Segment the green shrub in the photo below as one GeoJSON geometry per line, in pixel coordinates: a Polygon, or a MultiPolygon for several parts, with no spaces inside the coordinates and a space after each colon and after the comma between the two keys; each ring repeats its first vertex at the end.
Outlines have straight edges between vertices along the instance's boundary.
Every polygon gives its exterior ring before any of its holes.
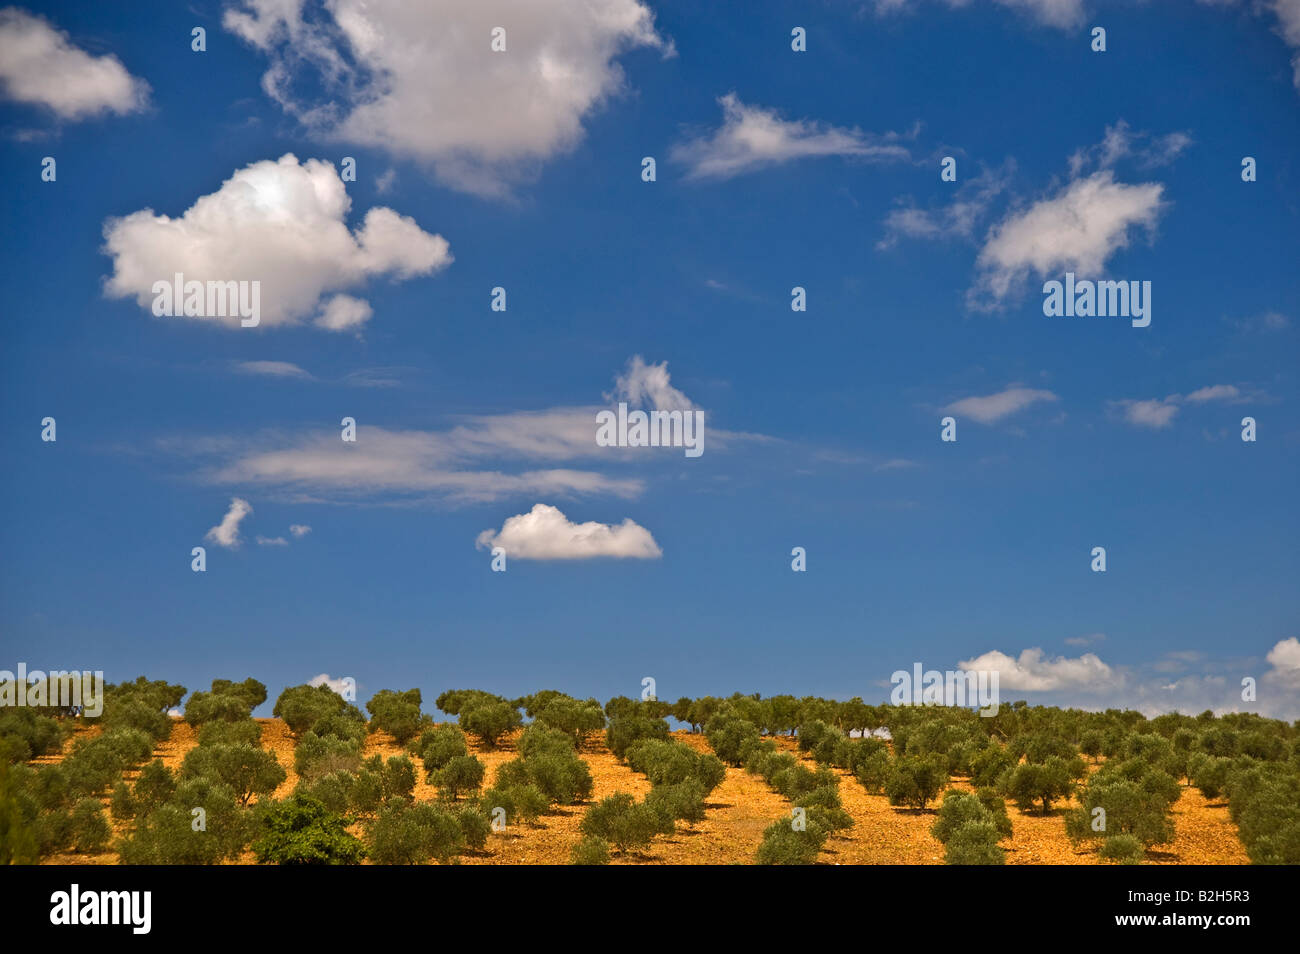
{"type": "Polygon", "coordinates": [[[39,858],[39,846],[33,827],[36,814],[36,804],[21,791],[22,781],[19,775],[9,764],[7,759],[0,757],[0,865],[23,864],[35,864],[39,858]]]}
{"type": "Polygon", "coordinates": [[[481,851],[486,847],[487,840],[492,830],[491,821],[479,806],[465,805],[460,808],[456,815],[466,845],[470,850],[481,851]]]}
{"type": "Polygon", "coordinates": [[[432,778],[433,774],[455,757],[468,755],[468,748],[464,732],[456,725],[444,724],[424,730],[412,748],[421,758],[428,776],[432,778]]]}
{"type": "Polygon", "coordinates": [[[531,824],[549,808],[550,802],[546,795],[532,784],[524,784],[503,786],[498,781],[497,786],[483,794],[480,800],[481,804],[490,814],[492,809],[499,807],[506,809],[507,824],[513,824],[517,820],[522,823],[531,824]]]}
{"type": "Polygon", "coordinates": [[[321,736],[309,730],[296,746],[294,756],[295,771],[301,777],[311,781],[324,775],[339,771],[356,771],[361,761],[361,746],[359,742],[342,739],[330,735],[321,736]]]}
{"type": "Polygon", "coordinates": [[[465,848],[466,841],[460,822],[455,814],[439,806],[423,803],[409,803],[398,801],[383,808],[367,832],[370,858],[377,864],[423,864],[434,858],[441,863],[448,863],[465,848]]]}
{"type": "Polygon", "coordinates": [[[668,740],[670,736],[669,727],[663,719],[654,719],[639,715],[613,717],[606,729],[606,744],[610,751],[619,759],[626,758],[627,751],[637,742],[646,739],[668,740]]]}
{"type": "Polygon", "coordinates": [[[180,774],[182,779],[206,777],[218,780],[232,789],[241,805],[247,805],[253,797],[271,794],[287,779],[287,772],[279,764],[275,754],[248,744],[235,745],[214,744],[194,748],[185,757],[180,774]]]}
{"type": "Polygon", "coordinates": [[[749,749],[761,742],[760,731],[755,724],[727,712],[721,712],[710,720],[705,727],[706,736],[715,753],[724,763],[735,766],[743,765],[749,749]]]}
{"type": "Polygon", "coordinates": [[[215,721],[204,723],[200,728],[198,734],[198,745],[205,746],[218,744],[259,746],[262,730],[261,725],[255,720],[249,718],[233,722],[215,721]]]}
{"type": "Polygon", "coordinates": [[[133,819],[137,811],[137,805],[129,787],[125,781],[119,781],[113,790],[110,801],[110,810],[114,820],[123,821],[133,819]]]}
{"type": "Polygon", "coordinates": [[[460,795],[475,792],[481,787],[485,774],[484,765],[475,756],[457,756],[436,772],[434,780],[446,797],[453,801],[457,800],[460,795]]]}
{"type": "Polygon", "coordinates": [[[757,863],[763,865],[810,865],[815,863],[828,835],[813,819],[808,818],[802,831],[794,829],[791,819],[779,820],[766,828],[756,856],[757,863]]]}
{"type": "Polygon", "coordinates": [[[7,762],[24,762],[39,756],[56,753],[61,749],[64,737],[64,727],[53,718],[39,715],[28,707],[7,706],[0,710],[0,739],[7,743],[4,747],[7,762]]]}
{"type": "Polygon", "coordinates": [[[320,802],[305,796],[296,795],[268,808],[260,819],[261,833],[251,846],[259,863],[337,865],[359,863],[366,854],[365,848],[359,840],[347,832],[344,820],[328,811],[320,802]]]}
{"type": "Polygon", "coordinates": [[[952,832],[945,845],[945,863],[951,865],[1005,865],[1005,851],[998,843],[1001,835],[995,824],[989,821],[971,821],[962,825],[952,832]]]}
{"type": "Polygon", "coordinates": [[[508,702],[483,702],[461,709],[458,719],[460,726],[468,733],[475,736],[488,748],[495,748],[503,736],[522,724],[522,718],[518,710],[508,702]]]}
{"type": "Polygon", "coordinates": [[[947,787],[948,779],[946,761],[942,756],[931,756],[922,757],[906,756],[893,760],[885,785],[885,793],[891,805],[903,805],[922,810],[947,787]]]}
{"type": "Polygon", "coordinates": [[[142,767],[135,784],[134,795],[140,814],[146,814],[170,799],[175,791],[175,777],[161,759],[156,759],[142,767]]]}
{"type": "Polygon", "coordinates": [[[693,825],[703,820],[705,816],[704,800],[706,793],[702,784],[693,777],[681,782],[655,785],[645,798],[645,803],[655,811],[666,824],[680,820],[693,825]]]}
{"type": "MultiPolygon", "coordinates": [[[[354,777],[349,792],[349,806],[356,813],[366,815],[373,814],[380,806],[398,799],[410,798],[414,790],[416,780],[414,766],[410,759],[403,756],[390,757],[386,762],[381,755],[373,755],[363,763],[354,777]]],[[[342,773],[334,773],[334,778],[342,773]]]]}
{"type": "Polygon", "coordinates": [[[1117,834],[1109,837],[1104,840],[1099,850],[1099,856],[1105,860],[1125,864],[1139,864],[1144,860],[1145,850],[1143,844],[1138,838],[1129,834],[1117,834]]]}
{"type": "Polygon", "coordinates": [[[609,844],[604,839],[593,836],[587,836],[578,842],[571,851],[571,863],[575,865],[588,866],[609,864],[610,860],[609,844]]]}
{"type": "Polygon", "coordinates": [[[379,729],[389,733],[398,744],[404,744],[416,735],[429,719],[421,714],[422,697],[419,689],[411,689],[403,692],[395,692],[391,690],[380,690],[365,706],[371,714],[371,730],[379,729]]]}
{"type": "Polygon", "coordinates": [[[967,824],[974,823],[993,823],[993,816],[976,795],[962,791],[950,790],[945,793],[935,821],[931,828],[931,834],[940,842],[947,843],[959,828],[967,824]]]}
{"type": "Polygon", "coordinates": [[[567,697],[556,697],[540,706],[533,714],[537,722],[545,726],[563,732],[571,738],[575,747],[581,749],[589,735],[605,728],[606,720],[604,712],[599,702],[595,699],[579,700],[567,697]]]}
{"type": "Polygon", "coordinates": [[[1014,799],[1022,810],[1031,811],[1036,803],[1041,803],[1043,816],[1049,814],[1052,800],[1067,798],[1073,793],[1075,786],[1071,776],[1069,764],[1062,757],[1052,756],[1042,763],[1026,762],[1015,767],[1005,779],[1004,788],[1008,796],[1014,799]]]}
{"type": "Polygon", "coordinates": [[[634,797],[628,793],[618,792],[597,802],[588,809],[580,825],[580,830],[584,835],[603,839],[613,845],[619,853],[643,849],[648,846],[656,834],[673,832],[672,820],[666,820],[652,807],[644,803],[637,803],[634,797]]]}
{"type": "Polygon", "coordinates": [[[78,801],[71,812],[71,838],[73,849],[76,853],[89,854],[98,853],[104,850],[111,836],[111,829],[108,821],[104,816],[102,805],[97,798],[87,797],[78,801]]]}

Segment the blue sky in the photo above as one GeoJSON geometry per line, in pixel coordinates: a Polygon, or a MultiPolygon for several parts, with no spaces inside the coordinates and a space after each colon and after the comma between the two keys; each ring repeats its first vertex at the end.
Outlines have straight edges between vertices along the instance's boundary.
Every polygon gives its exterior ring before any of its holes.
{"type": "Polygon", "coordinates": [[[1300,10],[1295,3],[948,2],[769,4],[441,2],[304,8],[279,21],[249,3],[37,4],[1,13],[0,171],[4,174],[3,545],[0,549],[0,667],[104,669],[110,681],[146,673],[190,686],[253,674],[276,691],[320,674],[355,677],[362,700],[378,689],[480,687],[512,695],[552,686],[580,695],[636,694],[651,675],[661,697],[756,690],[885,700],[894,669],[998,667],[1004,697],[1094,707],[1243,709],[1300,718],[1297,366],[1300,197],[1300,10]],[[594,412],[630,398],[645,407],[703,409],[706,452],[594,447],[594,412]],[[149,283],[183,266],[191,278],[262,281],[262,324],[151,315],[149,283]],[[1043,317],[1042,283],[1066,273],[1152,282],[1152,320],[1043,317]],[[234,534],[214,533],[236,497],[251,508],[234,534]],[[507,572],[492,572],[482,533],[506,545],[507,572]],[[581,546],[563,520],[608,525],[581,546]],[[1259,701],[1241,701],[1241,677],[1259,679],[1259,701]],[[339,440],[342,417],[358,421],[356,445],[339,440]],[[1107,572],[1090,571],[1092,547],[1107,547],[1107,572]],[[940,441],[940,418],[957,419],[957,441],[940,441]],[[207,572],[190,571],[193,546],[207,548],[207,572]],[[957,182],[940,181],[942,157],[956,159],[957,182]],[[807,548],[807,572],[791,571],[794,546],[807,548]],[[792,287],[807,289],[807,311],[791,311],[792,287]],[[1257,419],[1258,440],[1240,440],[1244,416],[1257,419]],[[508,31],[505,52],[489,49],[496,24],[508,31]],[[57,419],[57,441],[40,440],[45,416],[57,419]],[[355,158],[356,181],[340,181],[343,156],[355,158]],[[1256,158],[1257,181],[1241,181],[1244,156],[1256,158]],[[507,310],[489,308],[493,287],[506,288],[507,310]],[[190,50],[194,26],[206,29],[206,52],[190,50]],[[793,27],[806,28],[807,51],[791,50],[793,27]],[[1094,26],[1106,28],[1106,52],[1090,49],[1094,26]],[[656,157],[656,182],[641,180],[644,156],[656,157]]]}

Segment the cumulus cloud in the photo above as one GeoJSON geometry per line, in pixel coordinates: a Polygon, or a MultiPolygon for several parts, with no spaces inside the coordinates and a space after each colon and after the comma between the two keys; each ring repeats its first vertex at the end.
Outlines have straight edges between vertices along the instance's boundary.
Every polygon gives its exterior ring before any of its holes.
{"type": "Polygon", "coordinates": [[[580,524],[573,523],[556,507],[538,503],[527,513],[509,517],[499,532],[489,529],[482,532],[475,541],[479,549],[504,548],[508,557],[536,560],[565,560],[603,557],[614,558],[653,559],[661,556],[662,552],[649,531],[628,518],[616,526],[592,521],[580,524]]]}
{"type": "MultiPolygon", "coordinates": [[[[114,272],[104,287],[109,298],[133,298],[144,308],[152,307],[155,281],[171,282],[175,273],[182,273],[186,281],[261,281],[261,324],[286,326],[318,312],[321,326],[335,331],[355,327],[370,316],[369,303],[336,293],[382,276],[406,280],[445,268],[453,260],[445,238],[423,231],[413,220],[383,206],[368,210],[359,229],[350,232],[345,220],[352,203],[333,165],[320,159],[301,162],[290,153],[277,161],[262,160],[235,172],[216,192],[201,197],[176,219],[144,209],[104,223],[105,253],[112,257],[114,272]]],[[[191,319],[239,329],[239,319],[191,319]]]]}
{"type": "Polygon", "coordinates": [[[1191,136],[1183,131],[1157,136],[1144,131],[1133,131],[1125,120],[1119,120],[1115,125],[1106,127],[1101,143],[1078,150],[1069,158],[1070,176],[1075,178],[1088,169],[1106,169],[1114,167],[1120,160],[1131,159],[1141,168],[1148,169],[1170,164],[1192,144],[1191,136]]]}
{"type": "Polygon", "coordinates": [[[893,134],[875,137],[853,129],[832,126],[810,120],[782,120],[776,111],[742,103],[734,92],[718,99],[723,111],[723,124],[709,135],[675,145],[670,154],[672,159],[688,167],[687,177],[693,179],[724,179],[757,169],[802,158],[836,156],[882,161],[907,159],[910,152],[896,141],[899,137],[893,134]]]}
{"type": "Polygon", "coordinates": [[[1003,391],[985,396],[974,396],[957,400],[943,409],[953,414],[972,419],[983,424],[991,424],[1038,402],[1060,400],[1052,391],[1031,389],[1020,387],[1010,387],[1003,391]]]}
{"type": "Polygon", "coordinates": [[[104,113],[129,114],[143,109],[148,105],[149,87],[145,81],[132,76],[114,55],[93,56],[72,44],[68,35],[44,19],[17,8],[0,9],[0,85],[7,99],[47,107],[62,119],[78,120],[104,113]]]}
{"type": "Polygon", "coordinates": [[[292,535],[296,538],[302,538],[311,532],[313,528],[309,525],[299,524],[292,524],[289,529],[292,535]]]}
{"type": "Polygon", "coordinates": [[[242,373],[261,376],[308,379],[312,377],[309,373],[299,366],[290,362],[266,360],[255,360],[238,362],[235,369],[242,373]]]}
{"type": "Polygon", "coordinates": [[[1287,688],[1300,690],[1300,639],[1292,637],[1276,643],[1268,653],[1266,658],[1271,668],[1265,675],[1266,679],[1287,688]]]}
{"type": "Polygon", "coordinates": [[[1060,657],[1048,659],[1041,648],[1027,648],[1016,658],[995,650],[959,663],[959,667],[964,670],[998,671],[1000,688],[1024,691],[1047,691],[1073,689],[1096,691],[1111,688],[1119,678],[1117,672],[1092,653],[1085,653],[1076,658],[1060,657]]]}
{"type": "Polygon", "coordinates": [[[1129,185],[1115,181],[1113,170],[1105,169],[1071,182],[1054,195],[1010,216],[992,229],[976,261],[979,274],[968,300],[979,308],[999,305],[1031,272],[1041,277],[1071,271],[1082,277],[1100,275],[1112,254],[1128,245],[1136,229],[1153,230],[1163,209],[1163,185],[1156,183],[1129,185]]]}
{"type": "Polygon", "coordinates": [[[248,502],[242,498],[234,497],[231,501],[229,509],[219,524],[209,529],[204,539],[226,548],[236,548],[242,543],[239,532],[241,523],[245,517],[252,513],[252,509],[248,502]]]}
{"type": "Polygon", "coordinates": [[[309,680],[307,684],[313,687],[326,686],[336,693],[342,696],[355,690],[355,682],[349,677],[332,678],[326,673],[321,673],[309,680]]]}
{"type": "Polygon", "coordinates": [[[512,183],[532,176],[538,163],[572,149],[583,138],[583,120],[626,85],[617,57],[635,48],[652,48],[671,56],[672,45],[655,31],[652,10],[639,0],[452,0],[334,0],[308,15],[301,0],[238,0],[225,11],[222,25],[270,58],[262,88],[316,134],[385,149],[390,153],[430,164],[439,179],[456,188],[484,194],[503,194],[512,183]],[[491,51],[492,29],[506,29],[506,53],[491,51]]]}

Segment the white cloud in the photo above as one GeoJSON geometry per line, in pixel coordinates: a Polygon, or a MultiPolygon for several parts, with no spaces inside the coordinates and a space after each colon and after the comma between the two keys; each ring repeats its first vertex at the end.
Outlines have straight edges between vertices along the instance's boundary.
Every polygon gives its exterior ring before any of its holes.
{"type": "Polygon", "coordinates": [[[1111,255],[1129,244],[1131,231],[1139,227],[1153,230],[1164,206],[1161,199],[1164,187],[1158,183],[1128,185],[1114,181],[1113,171],[1105,169],[1071,182],[1052,197],[1038,202],[1025,211],[1012,214],[992,229],[976,261],[980,272],[969,297],[971,304],[984,307],[998,305],[1030,272],[1043,276],[1073,271],[1081,277],[1100,274],[1111,255]]]}
{"type": "Polygon", "coordinates": [[[1230,401],[1240,397],[1239,389],[1231,385],[1215,385],[1201,388],[1188,394],[1186,400],[1195,403],[1203,403],[1209,401],[1230,401]]]}
{"type": "Polygon", "coordinates": [[[1041,401],[1056,401],[1060,399],[1051,391],[1030,389],[1021,387],[1012,387],[1000,392],[985,396],[975,396],[957,400],[943,409],[947,412],[969,418],[984,424],[990,424],[1041,401]]]}
{"type": "Polygon", "coordinates": [[[290,362],[265,360],[237,362],[236,369],[242,373],[263,376],[309,379],[313,378],[309,373],[299,366],[290,362]]]}
{"type": "MultiPolygon", "coordinates": [[[[1075,28],[1083,23],[1085,10],[1083,0],[994,0],[999,5],[1023,11],[1045,25],[1062,29],[1075,28]]],[[[875,0],[875,10],[883,15],[919,6],[918,0],[875,0]]],[[[968,6],[972,0],[946,0],[946,5],[953,9],[968,6]]]]}
{"type": "Polygon", "coordinates": [[[324,685],[328,687],[337,694],[344,695],[345,692],[354,688],[354,684],[348,677],[332,678],[326,673],[321,673],[309,680],[307,684],[314,687],[324,685]]]}
{"type": "MultiPolygon", "coordinates": [[[[486,502],[510,496],[576,494],[606,494],[625,498],[639,495],[645,487],[640,479],[611,477],[593,471],[555,468],[506,473],[496,469],[471,469],[466,463],[492,457],[558,456],[561,452],[548,446],[546,432],[513,427],[496,421],[485,432],[471,426],[462,433],[387,429],[368,425],[355,445],[340,442],[337,431],[316,433],[270,448],[241,448],[238,456],[204,475],[212,483],[274,487],[302,498],[342,500],[379,497],[437,496],[461,502],[486,502]]],[[[594,413],[587,413],[578,421],[555,421],[559,439],[563,440],[567,429],[582,423],[582,445],[595,457],[594,413]]]]}
{"type": "Polygon", "coordinates": [[[1194,142],[1186,132],[1175,132],[1158,137],[1144,131],[1133,132],[1128,123],[1121,119],[1115,125],[1106,127],[1102,141],[1096,145],[1076,151],[1069,160],[1071,178],[1076,178],[1088,168],[1107,169],[1124,159],[1133,159],[1142,168],[1154,168],[1171,163],[1194,142]]]}
{"type": "Polygon", "coordinates": [[[1291,689],[1300,689],[1300,639],[1291,637],[1275,644],[1265,657],[1272,668],[1264,675],[1266,679],[1291,689]]]}
{"type": "Polygon", "coordinates": [[[226,10],[222,25],[268,55],[270,63],[262,88],[286,110],[320,135],[381,148],[391,153],[429,163],[441,180],[455,187],[479,193],[500,194],[513,182],[535,175],[537,163],[572,149],[583,138],[583,120],[626,85],[617,57],[626,51],[645,46],[671,55],[672,46],[655,31],[651,9],[639,0],[466,0],[333,0],[309,19],[300,0],[240,0],[226,10]],[[494,53],[490,47],[493,27],[506,29],[507,52],[494,53]]]}
{"type": "Polygon", "coordinates": [[[234,497],[231,501],[229,509],[218,525],[211,528],[205,536],[207,540],[225,548],[237,548],[241,542],[239,532],[241,523],[245,517],[252,513],[252,509],[248,502],[242,498],[234,497]]]}
{"type": "Polygon", "coordinates": [[[1170,426],[1179,409],[1176,400],[1167,399],[1126,400],[1115,403],[1123,409],[1125,421],[1135,426],[1153,429],[1163,429],[1170,426]]]}
{"type": "Polygon", "coordinates": [[[809,120],[782,121],[776,111],[743,104],[733,92],[718,99],[724,114],[723,124],[709,136],[699,138],[675,145],[670,153],[671,159],[689,166],[687,177],[693,179],[724,179],[763,167],[808,157],[843,156],[877,161],[907,159],[910,152],[895,141],[897,136],[872,137],[856,129],[836,127],[809,120]]]}
{"type": "Polygon", "coordinates": [[[288,546],[288,541],[283,537],[278,537],[270,538],[259,535],[255,537],[256,543],[260,546],[288,546]]]}
{"type": "Polygon", "coordinates": [[[1065,638],[1064,641],[1067,645],[1076,646],[1085,646],[1105,641],[1106,637],[1105,633],[1095,633],[1065,638]]]}
{"type": "Polygon", "coordinates": [[[659,558],[663,553],[648,530],[627,518],[618,526],[591,522],[575,524],[555,507],[538,503],[527,513],[507,518],[500,531],[484,530],[476,540],[476,548],[487,549],[499,546],[504,548],[508,558],[542,560],[586,559],[600,557],[646,559],[659,558]]]}
{"type": "MultiPolygon", "coordinates": [[[[317,159],[301,163],[290,153],[278,159],[255,162],[231,175],[218,191],[201,197],[177,219],[145,209],[105,222],[105,253],[113,258],[114,272],[104,288],[108,297],[133,298],[144,308],[152,307],[154,283],[182,272],[186,281],[261,281],[261,324],[289,325],[318,310],[322,297],[381,276],[408,279],[433,273],[453,261],[445,238],[423,231],[413,220],[383,206],[370,209],[355,233],[344,222],[352,202],[332,164],[317,159]]],[[[325,327],[338,328],[356,325],[370,305],[348,296],[335,296],[323,306],[321,317],[325,327]]],[[[239,329],[239,319],[191,319],[239,329]]]]}
{"type": "Polygon", "coordinates": [[[343,294],[339,294],[332,297],[325,305],[316,321],[317,326],[332,331],[344,331],[361,326],[373,316],[373,309],[367,301],[343,294]]]}
{"type": "Polygon", "coordinates": [[[998,169],[985,171],[962,182],[957,188],[953,200],[947,205],[935,210],[919,209],[908,202],[890,211],[884,222],[886,235],[877,243],[877,249],[886,249],[895,245],[900,238],[935,240],[949,238],[970,238],[979,222],[984,219],[994,201],[1006,187],[1015,167],[1015,163],[1009,160],[998,169]]]}
{"type": "Polygon", "coordinates": [[[1124,419],[1134,426],[1158,430],[1168,428],[1185,403],[1201,404],[1212,402],[1240,403],[1249,399],[1235,385],[1213,385],[1200,388],[1187,395],[1173,394],[1163,398],[1137,400],[1127,399],[1109,402],[1111,406],[1122,410],[1124,419]]]}
{"type": "Polygon", "coordinates": [[[145,81],[132,76],[114,55],[93,56],[72,44],[67,33],[59,30],[46,20],[18,8],[10,7],[0,10],[0,81],[6,97],[12,100],[47,107],[63,119],[78,120],[106,112],[125,114],[144,109],[148,105],[149,87],[145,81]]]}
{"type": "Polygon", "coordinates": [[[693,410],[696,406],[685,394],[671,385],[666,361],[656,364],[646,364],[640,355],[635,355],[629,361],[625,372],[616,378],[616,394],[619,399],[633,406],[646,406],[654,410],[693,410]]]}
{"type": "Polygon", "coordinates": [[[313,528],[309,525],[299,524],[292,524],[289,529],[292,535],[296,538],[302,538],[311,532],[313,528]]]}
{"type": "Polygon", "coordinates": [[[961,669],[968,671],[998,671],[1000,689],[1027,691],[1047,691],[1071,689],[1098,691],[1110,688],[1120,679],[1116,672],[1093,653],[1086,653],[1076,658],[1058,657],[1054,659],[1046,658],[1042,648],[1029,648],[1022,651],[1017,659],[995,650],[958,664],[961,669]]]}

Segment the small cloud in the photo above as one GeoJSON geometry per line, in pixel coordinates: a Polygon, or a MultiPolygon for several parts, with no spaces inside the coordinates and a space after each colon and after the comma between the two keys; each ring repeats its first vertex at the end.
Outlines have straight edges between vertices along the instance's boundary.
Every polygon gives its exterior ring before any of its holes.
{"type": "Polygon", "coordinates": [[[248,502],[235,496],[231,501],[229,509],[219,524],[210,529],[205,536],[207,540],[225,548],[237,548],[241,542],[239,532],[240,524],[245,517],[253,512],[248,502]]]}
{"type": "Polygon", "coordinates": [[[1227,401],[1234,400],[1240,397],[1242,393],[1233,385],[1215,385],[1201,388],[1188,394],[1186,400],[1193,403],[1203,403],[1209,401],[1227,401]]]}
{"type": "Polygon", "coordinates": [[[333,691],[341,696],[354,687],[353,683],[348,677],[332,678],[327,673],[321,673],[309,680],[307,684],[314,687],[321,686],[327,686],[333,691]]]}
{"type": "Polygon", "coordinates": [[[1177,395],[1172,398],[1141,400],[1122,400],[1111,404],[1123,409],[1124,420],[1135,426],[1153,429],[1163,429],[1170,426],[1179,409],[1176,399],[1177,395]]]}
{"type": "Polygon", "coordinates": [[[655,410],[690,410],[696,407],[685,394],[671,385],[666,361],[657,364],[646,364],[639,354],[629,360],[626,371],[616,379],[616,396],[632,406],[648,406],[655,410]]]}
{"type": "Polygon", "coordinates": [[[313,528],[309,525],[299,524],[292,524],[289,529],[292,535],[296,538],[302,538],[311,532],[313,528]]]}
{"type": "Polygon", "coordinates": [[[298,365],[286,361],[257,360],[240,362],[235,365],[235,369],[241,373],[254,375],[312,380],[312,375],[298,365]]]}
{"type": "Polygon", "coordinates": [[[662,551],[648,530],[627,518],[618,526],[593,522],[575,524],[555,507],[539,503],[528,513],[507,518],[500,531],[485,530],[476,539],[478,549],[504,548],[508,557],[519,559],[548,560],[589,559],[595,557],[649,559],[662,557],[662,551]]]}
{"type": "Polygon", "coordinates": [[[669,154],[673,160],[689,167],[687,179],[725,179],[758,169],[803,158],[838,156],[874,160],[904,160],[909,158],[909,150],[898,144],[896,135],[873,137],[858,130],[833,126],[809,120],[783,121],[774,110],[743,104],[733,91],[717,100],[723,109],[723,124],[710,135],[676,145],[669,154]]]}
{"type": "Polygon", "coordinates": [[[895,458],[882,462],[874,467],[875,472],[909,469],[914,468],[919,466],[918,462],[912,460],[899,458],[895,458]]]}
{"type": "Polygon", "coordinates": [[[1084,646],[1091,645],[1105,641],[1107,636],[1103,633],[1093,633],[1084,635],[1064,638],[1064,642],[1068,645],[1075,646],[1084,646]]]}
{"type": "Polygon", "coordinates": [[[957,400],[943,409],[947,412],[969,418],[983,424],[991,424],[1038,402],[1060,400],[1052,391],[1030,389],[1019,387],[1012,387],[1000,392],[985,396],[975,396],[957,400]]]}

